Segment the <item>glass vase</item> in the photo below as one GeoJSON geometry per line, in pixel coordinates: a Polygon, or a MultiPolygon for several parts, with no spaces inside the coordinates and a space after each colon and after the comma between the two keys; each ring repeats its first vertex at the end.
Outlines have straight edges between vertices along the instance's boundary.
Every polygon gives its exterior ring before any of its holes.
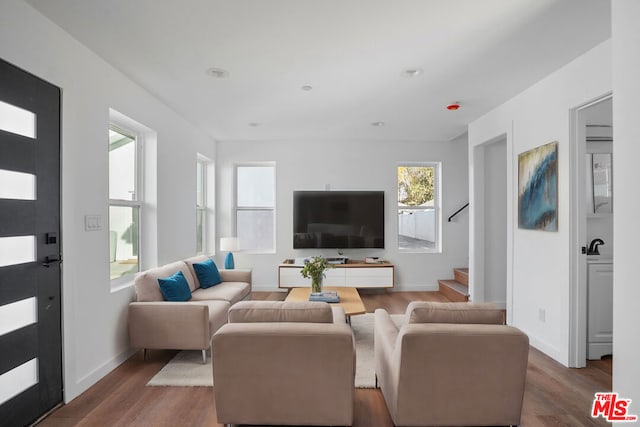
{"type": "Polygon", "coordinates": [[[317,292],[321,292],[322,290],[322,283],[323,279],[321,275],[320,277],[312,277],[311,288],[311,292],[315,293],[317,292]]]}

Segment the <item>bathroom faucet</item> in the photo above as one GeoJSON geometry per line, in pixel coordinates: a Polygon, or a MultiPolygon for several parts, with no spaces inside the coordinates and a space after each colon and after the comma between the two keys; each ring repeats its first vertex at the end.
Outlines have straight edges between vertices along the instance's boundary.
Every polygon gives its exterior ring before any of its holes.
{"type": "Polygon", "coordinates": [[[589,246],[587,253],[587,255],[600,255],[599,253],[598,246],[600,245],[604,245],[604,241],[598,238],[592,240],[589,246]]]}

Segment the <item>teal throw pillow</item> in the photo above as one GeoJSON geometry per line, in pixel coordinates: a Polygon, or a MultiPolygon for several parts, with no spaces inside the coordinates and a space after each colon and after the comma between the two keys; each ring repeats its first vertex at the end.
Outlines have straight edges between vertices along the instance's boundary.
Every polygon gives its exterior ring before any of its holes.
{"type": "Polygon", "coordinates": [[[167,278],[158,278],[158,281],[162,295],[166,301],[187,301],[191,299],[191,291],[186,279],[181,271],[178,272],[167,278]]]}
{"type": "Polygon", "coordinates": [[[207,259],[208,260],[198,263],[194,263],[193,266],[196,275],[200,283],[200,288],[208,288],[218,284],[222,282],[221,276],[217,267],[213,260],[207,259]]]}

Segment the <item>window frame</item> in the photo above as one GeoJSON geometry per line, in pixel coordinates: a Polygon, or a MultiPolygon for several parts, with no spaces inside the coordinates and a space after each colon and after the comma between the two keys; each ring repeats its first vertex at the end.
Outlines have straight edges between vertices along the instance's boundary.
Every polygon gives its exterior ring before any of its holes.
{"type": "MultiPolygon", "coordinates": [[[[135,169],[134,178],[134,195],[133,200],[117,199],[111,199],[109,193],[109,200],[107,224],[110,225],[110,210],[111,206],[118,207],[138,208],[138,214],[137,235],[138,237],[138,255],[137,262],[138,270],[110,280],[112,289],[127,283],[132,282],[133,277],[142,270],[144,254],[142,242],[142,235],[144,216],[143,210],[144,200],[144,181],[143,183],[144,171],[143,153],[144,147],[144,132],[134,130],[111,118],[108,129],[117,132],[134,140],[135,146],[135,154],[134,165],[135,169]]],[[[111,253],[111,240],[109,237],[109,253],[111,253]]],[[[111,273],[111,269],[109,267],[109,277],[111,273]]]]}
{"type": "Polygon", "coordinates": [[[210,166],[211,161],[209,159],[198,153],[196,161],[196,254],[199,255],[208,253],[210,244],[207,238],[209,230],[209,196],[208,198],[209,185],[207,181],[209,179],[208,174],[208,169],[210,166]],[[199,203],[197,191],[198,180],[201,180],[202,205],[197,204],[199,203]],[[202,223],[202,228],[201,235],[198,237],[197,223],[198,213],[200,212],[202,223]],[[198,238],[200,238],[202,247],[200,252],[198,250],[198,238]],[[198,167],[200,167],[200,174],[198,174],[198,167]]]}
{"type": "Polygon", "coordinates": [[[396,249],[401,253],[442,253],[442,161],[434,161],[414,162],[397,162],[395,170],[395,177],[396,181],[395,190],[395,197],[396,203],[395,207],[396,229],[396,249]],[[422,207],[400,206],[399,195],[398,169],[401,167],[434,167],[434,204],[433,208],[435,216],[434,223],[435,221],[435,240],[433,248],[400,248],[400,221],[398,213],[400,209],[415,211],[426,211],[430,208],[422,207]]]}
{"type": "Polygon", "coordinates": [[[277,222],[276,216],[277,212],[276,208],[277,204],[277,173],[276,162],[268,161],[263,162],[244,162],[234,164],[233,173],[234,188],[233,197],[233,224],[234,236],[238,237],[238,222],[237,220],[239,211],[273,211],[273,228],[272,249],[246,249],[241,246],[241,250],[245,253],[252,254],[276,254],[277,232],[276,226],[277,222]],[[273,184],[274,198],[272,207],[262,206],[244,206],[240,207],[238,204],[238,169],[244,167],[269,167],[273,168],[273,184]]]}

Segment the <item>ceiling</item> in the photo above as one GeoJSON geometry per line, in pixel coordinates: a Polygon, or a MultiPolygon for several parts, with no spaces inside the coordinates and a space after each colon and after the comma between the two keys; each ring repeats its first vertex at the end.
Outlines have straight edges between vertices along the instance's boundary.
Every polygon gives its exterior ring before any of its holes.
{"type": "Polygon", "coordinates": [[[25,0],[126,75],[217,140],[388,140],[449,140],[466,132],[466,125],[512,97],[545,76],[610,37],[610,0],[180,0],[25,0]],[[228,72],[225,78],[213,78],[205,72],[213,66],[228,72]],[[448,112],[444,106],[458,100],[462,108],[448,112]],[[405,71],[419,69],[423,72],[411,78],[405,71]],[[300,89],[309,84],[312,90],[300,89]]]}

